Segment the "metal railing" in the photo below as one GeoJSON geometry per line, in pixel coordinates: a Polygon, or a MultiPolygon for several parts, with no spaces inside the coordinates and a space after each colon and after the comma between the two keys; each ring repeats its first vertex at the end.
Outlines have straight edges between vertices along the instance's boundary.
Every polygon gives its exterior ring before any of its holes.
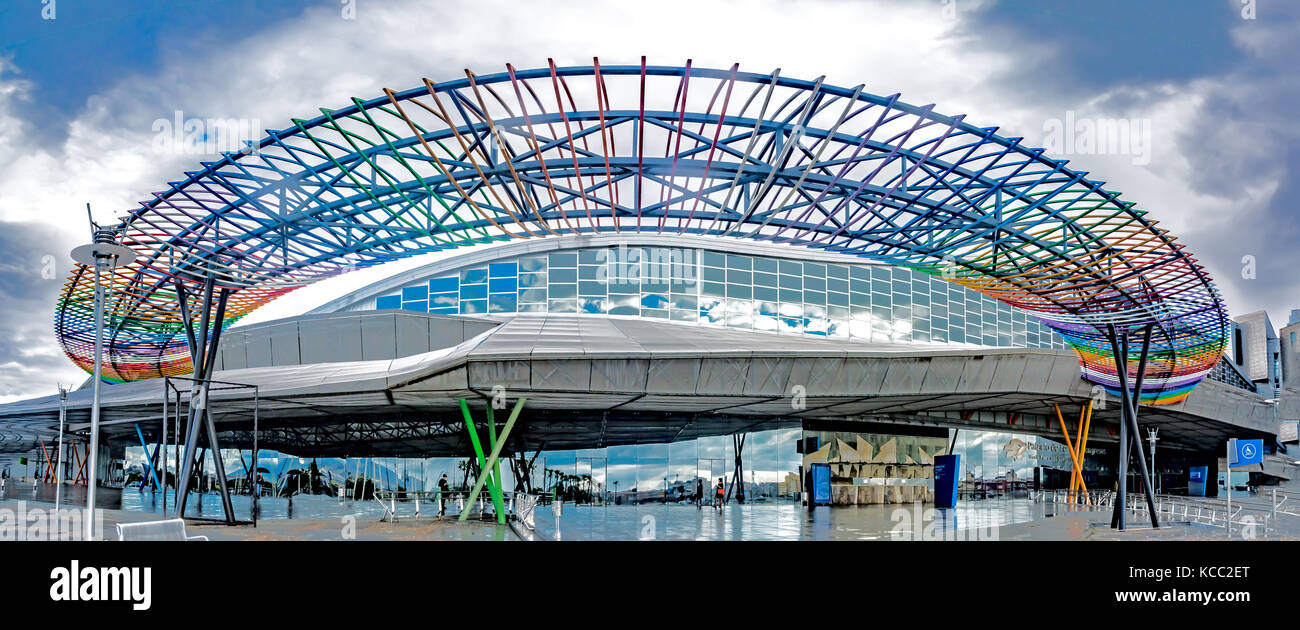
{"type": "MultiPolygon", "coordinates": [[[[384,510],[380,521],[393,522],[401,518],[419,518],[425,505],[432,506],[433,514],[435,518],[447,512],[457,517],[464,509],[468,491],[449,491],[375,490],[372,499],[384,510]],[[411,510],[402,510],[407,506],[411,510]]],[[[504,508],[509,519],[518,518],[516,507],[524,508],[524,498],[531,498],[533,506],[537,503],[537,496],[518,492],[503,492],[504,508]]],[[[488,492],[484,491],[479,494],[471,512],[471,517],[486,520],[496,518],[495,507],[488,492]]]]}
{"type": "MultiPolygon", "coordinates": [[[[1156,514],[1166,522],[1182,522],[1221,528],[1246,527],[1258,527],[1266,534],[1277,532],[1278,517],[1300,518],[1300,502],[1288,492],[1272,488],[1266,491],[1243,495],[1234,494],[1230,513],[1226,500],[1192,496],[1157,494],[1154,498],[1156,514]]],[[[1096,508],[1113,509],[1117,493],[1110,491],[1098,491],[1037,490],[1031,496],[1035,503],[1084,506],[1096,508]]],[[[1138,518],[1145,518],[1149,511],[1144,494],[1140,492],[1130,492],[1126,504],[1127,512],[1138,518]]]]}

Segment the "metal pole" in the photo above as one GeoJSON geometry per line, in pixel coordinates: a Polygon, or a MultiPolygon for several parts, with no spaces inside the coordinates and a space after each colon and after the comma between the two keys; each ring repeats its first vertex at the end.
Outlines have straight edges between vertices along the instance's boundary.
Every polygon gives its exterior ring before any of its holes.
{"type": "MultiPolygon", "coordinates": [[[[1137,419],[1141,394],[1149,352],[1153,325],[1149,324],[1145,327],[1137,374],[1135,378],[1133,393],[1130,397],[1130,406],[1128,416],[1133,444],[1136,451],[1140,477],[1142,481],[1145,496],[1152,526],[1158,529],[1159,523],[1156,509],[1151,475],[1147,466],[1147,462],[1140,436],[1140,430],[1137,419]]],[[[1127,358],[1128,346],[1126,332],[1124,344],[1125,356],[1127,358]]],[[[1127,392],[1127,370],[1125,370],[1123,382],[1127,392]]]]}
{"type": "Polygon", "coordinates": [[[97,481],[97,455],[99,435],[100,405],[100,394],[102,375],[102,349],[104,294],[101,282],[101,272],[107,261],[97,257],[94,267],[95,290],[94,295],[94,323],[95,333],[92,396],[91,425],[89,452],[89,469],[84,534],[84,540],[92,540],[95,506],[95,489],[97,481]]]}
{"type": "Polygon", "coordinates": [[[1234,445],[1233,440],[1229,440],[1225,448],[1225,478],[1226,500],[1225,528],[1229,539],[1231,539],[1231,515],[1232,511],[1231,504],[1231,492],[1232,488],[1231,469],[1231,450],[1234,445]]]}
{"type": "MultiPolygon", "coordinates": [[[[199,329],[196,334],[191,333],[191,338],[197,338],[196,343],[191,345],[191,354],[193,373],[197,380],[191,382],[190,410],[187,414],[187,426],[185,452],[177,493],[177,516],[182,516],[187,503],[191,476],[194,470],[194,463],[200,432],[200,426],[203,422],[208,389],[205,385],[203,370],[206,363],[207,337],[213,287],[213,279],[210,277],[205,281],[199,329]]],[[[192,326],[184,294],[179,296],[183,318],[187,326],[192,326]]]]}
{"type": "Polygon", "coordinates": [[[59,390],[60,401],[58,450],[56,454],[57,463],[55,472],[56,492],[55,510],[56,515],[60,508],[62,477],[62,470],[65,464],[64,459],[64,447],[63,443],[66,417],[66,400],[67,390],[60,385],[59,390]]]}
{"type": "Polygon", "coordinates": [[[1160,478],[1155,467],[1155,458],[1158,428],[1159,427],[1148,428],[1148,432],[1151,452],[1150,453],[1150,470],[1153,477],[1153,482],[1157,483],[1156,491],[1158,494],[1159,488],[1159,482],[1160,478]]]}
{"type": "Polygon", "coordinates": [[[165,517],[167,510],[166,481],[166,454],[168,423],[168,408],[169,396],[168,385],[164,381],[163,394],[163,405],[161,423],[161,430],[159,441],[162,446],[162,450],[158,458],[158,462],[162,468],[162,486],[160,489],[162,496],[162,515],[165,517]]]}
{"type": "Polygon", "coordinates": [[[1117,340],[1114,325],[1108,325],[1108,331],[1114,353],[1120,385],[1121,413],[1119,444],[1119,459],[1116,502],[1114,506],[1112,518],[1112,528],[1125,529],[1125,518],[1127,483],[1128,445],[1129,441],[1127,415],[1132,410],[1128,400],[1127,379],[1127,334],[1117,340]]]}
{"type": "Polygon", "coordinates": [[[252,460],[253,497],[252,500],[252,518],[254,529],[257,525],[260,489],[258,467],[258,411],[260,392],[260,388],[254,388],[254,395],[253,426],[253,439],[252,437],[253,451],[251,456],[252,460]]]}

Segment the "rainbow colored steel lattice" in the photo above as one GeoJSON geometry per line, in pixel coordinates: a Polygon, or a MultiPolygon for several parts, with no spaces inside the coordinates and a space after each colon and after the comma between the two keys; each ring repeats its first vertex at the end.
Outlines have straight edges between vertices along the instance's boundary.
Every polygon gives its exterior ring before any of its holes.
{"type": "MultiPolygon", "coordinates": [[[[418,254],[503,240],[617,231],[714,235],[817,248],[919,269],[1028,310],[1066,338],[1080,355],[1084,378],[1117,392],[1117,372],[1105,328],[1156,327],[1142,395],[1144,403],[1180,402],[1222,356],[1229,326],[1221,296],[1200,264],[1131,202],[1015,138],[916,106],[854,88],[729,69],[645,65],[559,67],[519,70],[434,83],[351,104],[271,133],[246,152],[225,154],[128,213],[123,244],[138,252],[138,260],[111,273],[104,378],[113,382],[192,372],[175,283],[197,296],[206,275],[232,291],[223,326],[297,287],[356,268],[418,254]]],[[[92,273],[78,266],[59,300],[54,326],[68,356],[88,372],[92,363],[92,273]]]]}

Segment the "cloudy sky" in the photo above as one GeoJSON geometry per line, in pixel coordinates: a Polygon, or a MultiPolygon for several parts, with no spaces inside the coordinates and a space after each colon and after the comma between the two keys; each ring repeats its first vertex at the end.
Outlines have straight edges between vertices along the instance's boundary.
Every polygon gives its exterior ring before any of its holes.
{"type": "MultiPolygon", "coordinates": [[[[362,97],[460,75],[467,66],[481,72],[545,65],[548,56],[560,63],[633,63],[643,54],[653,63],[727,67],[735,61],[750,70],[857,85],[956,115],[1050,149],[1151,212],[1205,262],[1236,315],[1266,308],[1277,326],[1300,304],[1300,237],[1293,200],[1300,186],[1300,128],[1293,116],[1300,98],[1300,4],[1287,0],[1146,0],[1138,7],[1125,0],[1050,3],[1039,0],[942,0],[809,2],[792,0],[660,0],[656,2],[287,0],[277,2],[156,0],[13,0],[0,7],[0,265],[0,402],[52,392],[57,382],[79,384],[85,376],[63,357],[51,331],[54,301],[68,271],[70,247],[86,240],[85,203],[105,222],[198,165],[205,156],[158,152],[156,123],[176,116],[254,120],[271,129],[362,97]],[[1051,132],[1065,121],[1123,120],[1139,131],[1140,140],[1097,154],[1051,132]],[[1246,256],[1254,257],[1255,278],[1242,277],[1246,256]]],[[[324,283],[264,309],[254,320],[294,314],[393,269],[387,267],[324,283]]]]}

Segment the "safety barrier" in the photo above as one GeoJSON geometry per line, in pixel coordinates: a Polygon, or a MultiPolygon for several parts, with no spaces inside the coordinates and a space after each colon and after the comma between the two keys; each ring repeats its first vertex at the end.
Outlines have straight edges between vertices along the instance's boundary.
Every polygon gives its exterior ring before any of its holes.
{"type": "MultiPolygon", "coordinates": [[[[373,500],[384,510],[380,521],[393,522],[401,518],[420,518],[424,505],[432,505],[434,517],[439,517],[444,511],[453,516],[459,515],[464,509],[468,491],[449,491],[375,490],[373,500]],[[403,515],[401,506],[409,506],[413,509],[403,515]],[[442,501],[446,503],[446,510],[443,509],[442,501]]],[[[529,518],[539,499],[538,495],[518,492],[503,492],[504,507],[508,518],[523,520],[522,513],[526,511],[529,518]]],[[[496,518],[495,508],[485,493],[481,493],[475,503],[475,510],[471,512],[472,516],[484,520],[496,518]]]]}

